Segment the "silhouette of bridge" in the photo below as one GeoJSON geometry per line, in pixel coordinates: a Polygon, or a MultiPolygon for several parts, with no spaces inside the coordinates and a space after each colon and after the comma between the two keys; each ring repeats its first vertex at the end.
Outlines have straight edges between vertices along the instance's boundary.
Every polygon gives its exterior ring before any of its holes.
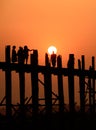
{"type": "Polygon", "coordinates": [[[96,93],[95,89],[96,85],[95,81],[96,77],[95,62],[95,58],[96,57],[92,56],[92,65],[90,65],[88,70],[85,69],[85,56],[83,55],[82,54],[81,59],[78,59],[78,69],[74,69],[74,54],[69,54],[69,58],[67,66],[67,68],[63,68],[62,65],[62,56],[60,55],[57,56],[57,65],[58,66],[54,67],[51,66],[49,60],[50,62],[47,52],[45,55],[45,64],[44,66],[40,65],[38,65],[38,51],[36,50],[33,51],[33,54],[30,54],[31,63],[29,64],[12,63],[11,60],[10,56],[11,46],[7,45],[5,49],[5,62],[0,62],[0,69],[2,69],[5,73],[5,97],[1,100],[0,105],[1,106],[5,105],[6,109],[6,116],[9,117],[15,116],[12,113],[12,108],[17,115],[19,110],[19,115],[25,116],[29,108],[32,110],[31,113],[33,115],[37,115],[39,112],[39,106],[43,105],[39,104],[39,100],[44,100],[45,102],[44,107],[45,105],[44,112],[48,114],[52,113],[52,107],[56,105],[58,105],[59,111],[61,113],[65,113],[66,111],[64,95],[64,91],[63,76],[67,76],[68,78],[68,86],[69,110],[67,111],[72,112],[72,113],[76,111],[75,106],[74,86],[74,76],[78,76],[79,80],[80,98],[80,108],[79,112],[84,113],[86,112],[86,105],[87,105],[89,109],[88,110],[89,113],[95,113],[96,111],[96,98],[95,93],[96,93]],[[19,74],[20,95],[20,104],[13,105],[12,102],[12,77],[11,72],[13,71],[17,71],[15,72],[19,74]],[[30,73],[31,79],[32,89],[32,93],[31,91],[32,96],[27,100],[27,103],[25,103],[26,98],[25,97],[25,72],[30,73]],[[52,74],[56,75],[57,77],[58,90],[58,94],[54,94],[56,93],[52,91],[52,74]],[[38,82],[39,82],[44,85],[44,99],[39,99],[38,94],[39,94],[38,89],[39,89],[38,82]],[[39,72],[40,74],[41,72],[44,77],[44,82],[41,81],[38,76],[39,72]],[[32,104],[28,104],[30,100],[32,100],[32,104]],[[86,94],[88,94],[88,98],[86,101],[86,94]],[[18,110],[15,108],[15,106],[18,106],[18,110]],[[56,98],[52,98],[52,95],[56,96],[54,97],[56,98]],[[6,102],[4,105],[4,100],[6,100],[6,102]],[[87,83],[85,80],[87,77],[87,83]],[[56,101],[58,101],[58,104],[56,104],[56,101]],[[85,102],[89,101],[88,102],[88,103],[85,102]]]}

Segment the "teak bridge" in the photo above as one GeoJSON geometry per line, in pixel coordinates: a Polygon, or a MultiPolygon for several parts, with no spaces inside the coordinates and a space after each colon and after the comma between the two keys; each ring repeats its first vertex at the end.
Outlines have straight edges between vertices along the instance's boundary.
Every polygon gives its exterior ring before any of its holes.
{"type": "Polygon", "coordinates": [[[89,109],[88,110],[89,113],[95,113],[96,111],[96,99],[95,92],[96,94],[95,87],[96,72],[95,67],[95,59],[93,55],[92,58],[92,65],[89,66],[89,70],[85,70],[85,58],[83,54],[79,60],[78,58],[78,69],[74,69],[74,54],[69,54],[69,58],[67,66],[67,68],[62,68],[62,59],[61,55],[57,55],[57,66],[53,68],[50,64],[49,59],[47,52],[45,55],[45,66],[38,65],[38,51],[34,50],[32,54],[30,54],[30,59],[31,63],[29,64],[12,63],[10,59],[10,55],[11,47],[9,44],[5,49],[5,62],[0,62],[0,69],[2,69],[5,73],[5,96],[0,102],[0,106],[4,106],[5,104],[6,110],[6,116],[9,117],[13,116],[13,112],[12,111],[14,110],[15,115],[19,113],[20,114],[24,116],[29,109],[30,107],[31,111],[31,114],[34,115],[38,114],[40,112],[39,107],[43,105],[39,104],[39,100],[44,100],[46,104],[43,104],[44,108],[44,112],[47,113],[52,113],[52,110],[53,106],[58,105],[59,110],[57,110],[61,113],[67,112],[66,111],[64,96],[64,90],[65,92],[63,81],[63,76],[67,76],[68,78],[68,91],[69,107],[68,111],[71,112],[75,112],[75,105],[74,86],[74,76],[78,76],[79,80],[79,87],[80,93],[79,91],[80,97],[80,112],[85,113],[86,111],[86,106],[87,105],[89,109]],[[20,98],[20,104],[16,104],[18,107],[18,109],[15,108],[15,105],[12,104],[12,77],[11,72],[13,71],[17,71],[15,72],[19,74],[19,78],[20,98]],[[25,97],[25,80],[26,80],[25,76],[25,72],[30,74],[31,78],[32,92],[31,91],[32,96],[28,99],[27,98],[27,103],[25,103],[26,98],[25,97]],[[57,76],[58,94],[55,94],[52,90],[52,74],[57,76]],[[38,82],[41,82],[44,86],[44,99],[39,99],[38,94],[38,82]],[[40,74],[41,72],[44,77],[44,82],[40,81],[38,77],[39,72],[40,74]],[[86,95],[88,92],[88,102],[86,105],[87,99],[86,101],[86,95]],[[52,98],[52,93],[55,97],[56,98],[52,98]],[[31,99],[32,103],[30,105],[29,102],[31,99]],[[88,82],[85,81],[86,77],[88,80],[88,82]],[[4,104],[3,105],[5,99],[6,103],[4,104]],[[56,101],[58,101],[58,104],[56,104],[56,101]],[[87,84],[87,88],[86,90],[86,86],[87,84]]]}

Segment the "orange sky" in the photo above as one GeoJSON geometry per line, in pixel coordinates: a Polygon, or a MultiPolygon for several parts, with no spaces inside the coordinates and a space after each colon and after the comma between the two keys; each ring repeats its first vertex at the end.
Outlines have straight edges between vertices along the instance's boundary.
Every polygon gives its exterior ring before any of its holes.
{"type": "Polygon", "coordinates": [[[4,58],[5,45],[16,45],[18,50],[18,47],[26,44],[30,47],[28,48],[38,49],[39,55],[39,62],[42,64],[44,61],[44,55],[50,45],[52,45],[56,46],[58,50],[58,54],[61,54],[63,58],[64,63],[64,67],[65,66],[69,53],[74,53],[76,58],[80,58],[83,53],[86,57],[87,63],[91,60],[91,56],[96,56],[96,0],[0,0],[0,60],[3,60],[4,58]]]}
{"type": "Polygon", "coordinates": [[[83,54],[88,55],[86,56],[96,55],[96,5],[96,1],[94,0],[78,0],[80,1],[74,0],[26,0],[1,0],[0,3],[0,51],[1,53],[5,52],[1,49],[4,48],[6,44],[16,45],[18,50],[18,46],[28,44],[29,48],[34,48],[38,49],[40,56],[41,54],[40,60],[42,60],[47,49],[51,44],[55,45],[58,49],[58,53],[61,54],[66,60],[65,56],[67,58],[69,53],[74,53],[75,55],[80,57],[82,53],[83,54]]]}

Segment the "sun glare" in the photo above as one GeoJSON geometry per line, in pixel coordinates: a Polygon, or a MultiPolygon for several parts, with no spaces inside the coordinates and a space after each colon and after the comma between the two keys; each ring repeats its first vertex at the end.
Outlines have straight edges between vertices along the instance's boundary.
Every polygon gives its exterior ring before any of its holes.
{"type": "Polygon", "coordinates": [[[48,49],[48,53],[51,55],[54,51],[55,55],[57,52],[57,48],[56,47],[52,45],[52,47],[51,45],[48,49]]]}

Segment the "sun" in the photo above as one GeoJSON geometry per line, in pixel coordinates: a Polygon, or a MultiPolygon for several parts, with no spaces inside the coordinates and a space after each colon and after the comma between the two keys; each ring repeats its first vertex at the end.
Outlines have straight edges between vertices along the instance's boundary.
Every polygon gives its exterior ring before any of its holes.
{"type": "Polygon", "coordinates": [[[54,51],[55,55],[57,52],[57,48],[55,46],[51,45],[52,46],[48,47],[48,53],[51,55],[54,51]]]}

